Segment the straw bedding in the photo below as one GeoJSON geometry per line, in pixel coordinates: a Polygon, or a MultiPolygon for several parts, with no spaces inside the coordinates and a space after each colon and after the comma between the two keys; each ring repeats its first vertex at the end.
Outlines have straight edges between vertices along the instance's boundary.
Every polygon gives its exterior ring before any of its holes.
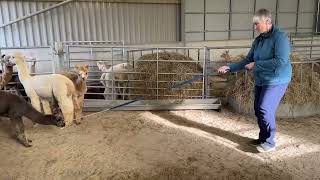
{"type": "MultiPolygon", "coordinates": [[[[292,79],[286,92],[281,102],[285,104],[288,104],[292,107],[302,105],[306,103],[319,104],[320,96],[320,87],[319,83],[320,81],[320,77],[319,72],[316,72],[315,67],[312,71],[312,64],[292,64],[293,71],[292,72],[292,79]]],[[[240,104],[244,111],[249,112],[251,108],[252,110],[254,98],[253,94],[254,88],[254,82],[253,77],[251,72],[249,72],[245,75],[246,72],[242,71],[235,75],[233,77],[228,88],[227,95],[233,98],[240,104]]],[[[292,62],[301,62],[302,60],[300,56],[295,54],[290,55],[292,62]]],[[[230,59],[236,59],[235,57],[230,59]]]]}

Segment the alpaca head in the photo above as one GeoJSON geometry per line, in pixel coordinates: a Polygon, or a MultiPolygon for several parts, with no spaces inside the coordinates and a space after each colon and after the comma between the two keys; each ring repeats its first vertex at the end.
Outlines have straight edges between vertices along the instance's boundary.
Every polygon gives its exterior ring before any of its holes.
{"type": "Polygon", "coordinates": [[[52,120],[55,126],[56,125],[58,127],[64,127],[65,126],[65,122],[63,118],[64,117],[60,115],[56,116],[58,115],[54,115],[52,119],[52,120]]]}
{"type": "Polygon", "coordinates": [[[25,63],[26,57],[20,52],[15,52],[11,57],[10,55],[9,61],[14,64],[19,64],[17,65],[24,63],[25,63]]]}
{"type": "Polygon", "coordinates": [[[111,66],[107,66],[105,62],[103,61],[98,61],[97,64],[98,69],[102,71],[103,72],[107,72],[109,67],[111,66]]]}
{"type": "Polygon", "coordinates": [[[87,80],[88,76],[89,66],[87,65],[76,65],[75,67],[77,71],[79,76],[84,80],[87,80]]]}
{"type": "Polygon", "coordinates": [[[15,65],[16,64],[10,61],[11,56],[3,54],[2,56],[1,54],[1,63],[4,63],[6,65],[4,66],[11,67],[15,65]]]}

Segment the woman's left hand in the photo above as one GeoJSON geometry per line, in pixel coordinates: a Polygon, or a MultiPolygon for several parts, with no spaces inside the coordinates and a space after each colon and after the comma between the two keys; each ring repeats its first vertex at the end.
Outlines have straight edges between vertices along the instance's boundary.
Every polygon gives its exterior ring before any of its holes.
{"type": "Polygon", "coordinates": [[[254,62],[253,62],[251,63],[250,63],[246,65],[245,66],[246,69],[248,70],[252,70],[254,66],[254,62]]]}

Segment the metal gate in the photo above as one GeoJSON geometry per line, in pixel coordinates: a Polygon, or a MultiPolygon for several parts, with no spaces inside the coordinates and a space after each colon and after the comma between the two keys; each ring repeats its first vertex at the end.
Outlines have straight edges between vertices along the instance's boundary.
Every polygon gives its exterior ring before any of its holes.
{"type": "Polygon", "coordinates": [[[209,50],[205,47],[147,47],[112,45],[114,46],[94,44],[96,45],[76,45],[70,44],[64,46],[65,52],[65,63],[67,67],[72,69],[77,64],[88,64],[90,68],[88,82],[87,80],[88,90],[85,99],[85,109],[95,111],[107,106],[111,106],[127,102],[142,97],[143,100],[128,105],[117,109],[121,110],[152,110],[175,109],[216,109],[220,108],[220,101],[216,98],[212,98],[208,99],[208,93],[209,89],[207,80],[209,71],[209,50]],[[199,69],[199,71],[181,72],[175,72],[173,66],[177,66],[176,69],[186,66],[190,69],[199,69]],[[145,71],[140,71],[142,65],[145,71]],[[149,67],[151,72],[147,72],[149,67]],[[170,56],[168,58],[162,56],[170,56]],[[151,76],[154,78],[147,78],[151,76]]]}

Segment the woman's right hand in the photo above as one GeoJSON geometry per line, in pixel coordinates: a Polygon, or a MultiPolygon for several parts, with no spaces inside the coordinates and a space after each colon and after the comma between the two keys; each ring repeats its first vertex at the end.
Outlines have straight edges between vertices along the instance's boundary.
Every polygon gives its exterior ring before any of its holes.
{"type": "Polygon", "coordinates": [[[230,69],[230,67],[228,66],[223,66],[219,68],[218,71],[219,73],[223,74],[227,73],[230,69]]]}

